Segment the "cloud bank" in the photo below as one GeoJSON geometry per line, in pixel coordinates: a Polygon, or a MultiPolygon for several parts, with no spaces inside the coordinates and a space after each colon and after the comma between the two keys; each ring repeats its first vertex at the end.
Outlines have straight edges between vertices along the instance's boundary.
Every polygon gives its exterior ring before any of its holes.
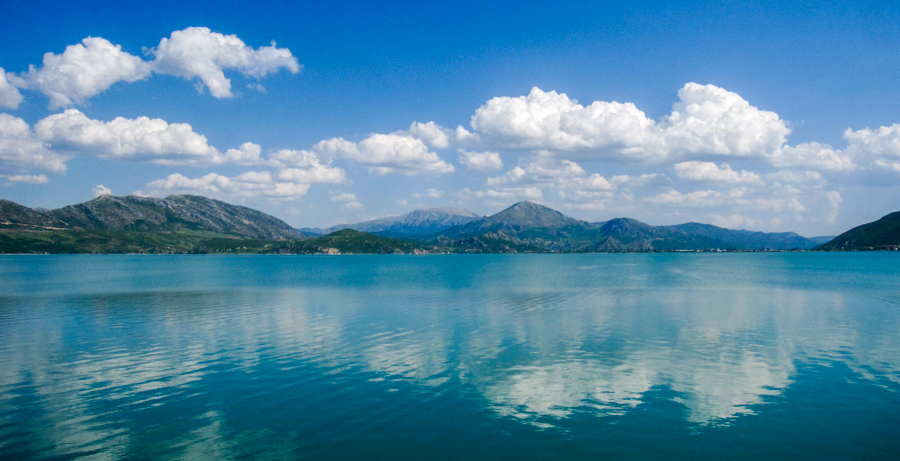
{"type": "MultiPolygon", "coordinates": [[[[85,37],[80,44],[69,45],[60,55],[49,52],[44,55],[41,67],[31,65],[27,71],[17,75],[0,71],[0,106],[15,110],[23,99],[17,88],[40,91],[50,99],[49,107],[53,109],[85,104],[90,98],[103,92],[118,82],[131,83],[146,79],[154,73],[181,77],[189,80],[198,79],[202,84],[199,89],[207,88],[215,98],[229,98],[234,96],[230,79],[225,76],[225,70],[237,72],[246,77],[257,79],[284,69],[295,74],[302,68],[289,49],[277,47],[274,41],[270,45],[253,49],[235,35],[226,35],[212,31],[205,27],[190,27],[183,30],[172,32],[169,38],[162,38],[157,46],[143,50],[155,59],[149,61],[123,51],[121,46],[100,37],[85,37]]],[[[258,83],[247,84],[258,90],[263,89],[258,83]]]]}

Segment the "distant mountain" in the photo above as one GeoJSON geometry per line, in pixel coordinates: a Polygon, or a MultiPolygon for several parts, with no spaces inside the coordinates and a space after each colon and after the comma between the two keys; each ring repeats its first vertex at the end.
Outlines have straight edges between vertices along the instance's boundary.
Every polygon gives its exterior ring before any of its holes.
{"type": "Polygon", "coordinates": [[[35,210],[5,199],[0,199],[0,226],[14,228],[34,228],[67,227],[66,223],[60,221],[54,217],[49,215],[43,210],[35,210]]]}
{"type": "Polygon", "coordinates": [[[587,225],[587,222],[577,220],[545,206],[529,201],[522,201],[494,215],[477,220],[463,227],[467,232],[471,230],[500,229],[514,229],[518,230],[532,228],[560,229],[566,227],[587,225]]]}
{"type": "MultiPolygon", "coordinates": [[[[769,233],[727,229],[705,224],[689,223],[672,226],[654,226],[633,219],[619,218],[597,223],[579,220],[534,202],[520,202],[494,215],[481,217],[464,210],[445,208],[414,211],[405,215],[371,221],[328,229],[315,229],[329,234],[312,239],[280,220],[259,211],[199,196],[171,195],[165,198],[102,196],[87,202],[54,210],[32,209],[0,198],[0,253],[279,253],[302,254],[334,253],[537,252],[599,252],[709,250],[770,250],[811,249],[822,243],[824,238],[806,238],[791,232],[769,233]]],[[[826,244],[822,248],[850,249],[896,245],[900,242],[900,212],[853,230],[826,244]]]]}
{"type": "Polygon", "coordinates": [[[876,221],[856,227],[838,236],[816,249],[825,251],[848,250],[898,249],[900,245],[900,211],[887,215],[876,221]]]}
{"type": "Polygon", "coordinates": [[[171,195],[163,199],[151,197],[103,195],[90,201],[53,210],[35,210],[7,201],[0,202],[0,223],[6,223],[6,227],[37,228],[52,228],[98,230],[118,230],[152,232],[190,230],[211,232],[248,238],[278,240],[305,238],[303,234],[282,221],[260,211],[204,197],[191,195],[171,195]]]}
{"type": "Polygon", "coordinates": [[[409,235],[423,235],[436,233],[451,227],[467,223],[481,217],[469,211],[455,208],[446,207],[418,210],[402,215],[372,220],[354,224],[343,224],[326,229],[318,228],[304,228],[299,230],[304,232],[318,234],[328,234],[345,229],[350,229],[374,234],[400,236],[409,235]]]}
{"type": "Polygon", "coordinates": [[[494,215],[479,219],[441,232],[435,239],[438,243],[452,247],[468,247],[478,251],[586,251],[597,252],[642,251],[703,250],[711,249],[762,250],[810,249],[818,245],[819,241],[805,238],[794,233],[768,233],[726,229],[704,224],[690,223],[674,226],[653,226],[633,219],[619,218],[599,223],[591,223],[572,218],[550,208],[528,201],[518,203],[494,215]]]}

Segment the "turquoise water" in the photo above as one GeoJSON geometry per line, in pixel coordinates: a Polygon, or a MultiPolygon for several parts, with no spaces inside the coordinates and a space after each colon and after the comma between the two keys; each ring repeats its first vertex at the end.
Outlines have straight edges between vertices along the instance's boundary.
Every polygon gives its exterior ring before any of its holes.
{"type": "Polygon", "coordinates": [[[899,459],[900,443],[900,255],[885,253],[781,253],[773,254],[477,255],[407,256],[0,256],[0,459],[899,459]]]}

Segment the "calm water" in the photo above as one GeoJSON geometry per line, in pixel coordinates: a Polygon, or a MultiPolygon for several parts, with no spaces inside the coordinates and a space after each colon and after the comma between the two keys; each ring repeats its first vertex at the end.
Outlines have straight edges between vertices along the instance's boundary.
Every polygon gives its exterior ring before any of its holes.
{"type": "Polygon", "coordinates": [[[900,451],[900,255],[884,253],[848,254],[793,254],[526,255],[281,257],[151,256],[0,256],[0,459],[760,459],[899,459],[900,451]]]}

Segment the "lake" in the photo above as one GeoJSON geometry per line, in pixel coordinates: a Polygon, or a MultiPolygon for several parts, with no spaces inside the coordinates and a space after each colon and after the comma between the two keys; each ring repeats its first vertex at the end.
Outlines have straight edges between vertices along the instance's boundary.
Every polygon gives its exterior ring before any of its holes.
{"type": "Polygon", "coordinates": [[[899,459],[900,448],[900,255],[888,253],[680,254],[332,256],[0,256],[0,459],[786,459],[899,459]]]}

